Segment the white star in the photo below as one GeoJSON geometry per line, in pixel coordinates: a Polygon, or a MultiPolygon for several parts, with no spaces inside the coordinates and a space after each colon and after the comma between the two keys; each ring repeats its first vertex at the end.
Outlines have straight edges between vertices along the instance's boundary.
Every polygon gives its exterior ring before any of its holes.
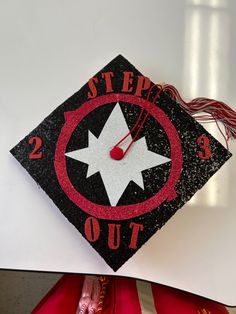
{"type": "MultiPolygon", "coordinates": [[[[143,177],[141,171],[157,166],[170,161],[170,159],[150,151],[148,149],[145,137],[135,141],[131,148],[122,160],[115,160],[110,157],[110,151],[119,140],[125,136],[129,131],[129,130],[119,104],[117,104],[114,108],[107,121],[98,139],[89,130],[88,135],[89,146],[85,148],[68,152],[65,155],[69,157],[82,162],[88,164],[88,168],[87,177],[88,177],[98,172],[100,172],[105,188],[112,206],[116,205],[130,181],[133,181],[143,189],[144,189],[143,177]]],[[[120,146],[124,151],[132,140],[130,134],[120,146]]]]}

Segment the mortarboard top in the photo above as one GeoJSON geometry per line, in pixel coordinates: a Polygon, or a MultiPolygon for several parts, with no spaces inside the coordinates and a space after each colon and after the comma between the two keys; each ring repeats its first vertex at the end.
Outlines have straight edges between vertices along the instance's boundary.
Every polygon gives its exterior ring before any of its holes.
{"type": "MultiPolygon", "coordinates": [[[[159,229],[173,222],[168,220],[203,187],[209,179],[231,156],[230,152],[223,147],[220,143],[174,101],[156,87],[149,93],[152,83],[122,56],[118,56],[94,76],[80,90],[52,112],[46,119],[10,151],[49,196],[64,215],[102,257],[115,272],[139,250],[145,250],[145,246],[151,246],[151,251],[159,250],[158,254],[166,253],[167,247],[155,246],[155,240],[148,241],[155,233],[155,239],[162,238],[163,234],[159,229]],[[123,159],[112,155],[112,149],[126,134],[127,138],[117,146],[125,151],[131,145],[123,159]],[[129,134],[137,123],[137,128],[129,134]],[[138,120],[143,109],[143,116],[138,120]]],[[[174,243],[183,230],[175,230],[170,241],[174,243]]],[[[150,256],[144,256],[143,265],[147,267],[150,256]]],[[[199,213],[195,212],[196,223],[200,224],[199,213]]],[[[152,276],[143,276],[140,272],[142,278],[152,280],[152,276]]],[[[181,213],[181,219],[188,219],[181,213]]],[[[124,275],[132,275],[125,271],[124,275]]]]}

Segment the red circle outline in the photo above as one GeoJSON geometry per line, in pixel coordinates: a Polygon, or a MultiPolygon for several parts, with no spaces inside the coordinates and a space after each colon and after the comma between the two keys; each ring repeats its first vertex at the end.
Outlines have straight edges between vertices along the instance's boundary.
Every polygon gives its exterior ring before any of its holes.
{"type": "Polygon", "coordinates": [[[179,136],[175,128],[165,113],[157,106],[155,106],[146,100],[133,95],[125,94],[109,94],[107,95],[101,96],[83,103],[79,108],[74,111],[69,112],[65,112],[65,123],[58,138],[56,146],[54,164],[56,174],[61,188],[71,201],[88,214],[100,219],[117,220],[123,220],[133,218],[147,213],[156,208],[172,195],[174,192],[175,186],[180,176],[182,169],[182,150],[179,136]],[[129,205],[113,206],[102,205],[93,203],[78,192],[71,183],[67,173],[65,153],[66,153],[66,148],[73,132],[82,119],[95,109],[106,104],[120,101],[126,102],[146,109],[148,104],[148,108],[152,108],[150,113],[160,124],[166,133],[170,143],[171,151],[171,171],[167,182],[156,194],[143,202],[129,205]]]}

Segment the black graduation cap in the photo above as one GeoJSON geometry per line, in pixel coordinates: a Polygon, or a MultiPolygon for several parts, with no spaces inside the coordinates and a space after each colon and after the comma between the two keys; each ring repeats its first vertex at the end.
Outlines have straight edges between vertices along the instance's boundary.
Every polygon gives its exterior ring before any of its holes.
{"type": "Polygon", "coordinates": [[[69,220],[111,267],[115,271],[122,265],[187,202],[230,157],[230,153],[193,118],[165,93],[161,90],[160,86],[156,86],[123,57],[119,55],[94,76],[76,93],[56,109],[38,126],[10,151],[14,156],[55,203],[65,217],[69,220]]]}

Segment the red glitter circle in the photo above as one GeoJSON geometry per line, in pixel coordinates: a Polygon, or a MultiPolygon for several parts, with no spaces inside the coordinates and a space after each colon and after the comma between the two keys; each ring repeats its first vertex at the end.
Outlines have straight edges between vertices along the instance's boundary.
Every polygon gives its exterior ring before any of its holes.
{"type": "Polygon", "coordinates": [[[65,113],[65,118],[66,120],[58,139],[55,152],[54,166],[58,181],[62,189],[72,202],[78,206],[82,210],[88,214],[97,218],[112,220],[123,220],[133,218],[147,213],[156,208],[169,198],[175,191],[175,186],[180,176],[182,169],[182,151],[181,144],[178,133],[168,117],[159,107],[152,104],[146,100],[133,95],[125,94],[108,94],[88,101],[83,104],[77,109],[74,111],[65,113]],[[103,105],[112,103],[122,101],[132,105],[136,105],[142,108],[147,108],[147,104],[152,109],[150,114],[155,118],[165,131],[170,143],[171,151],[171,171],[167,182],[155,195],[142,202],[128,205],[114,206],[101,205],[92,202],[77,191],[72,184],[68,176],[65,156],[67,145],[74,131],[80,122],[90,113],[97,108],[103,105]]]}

